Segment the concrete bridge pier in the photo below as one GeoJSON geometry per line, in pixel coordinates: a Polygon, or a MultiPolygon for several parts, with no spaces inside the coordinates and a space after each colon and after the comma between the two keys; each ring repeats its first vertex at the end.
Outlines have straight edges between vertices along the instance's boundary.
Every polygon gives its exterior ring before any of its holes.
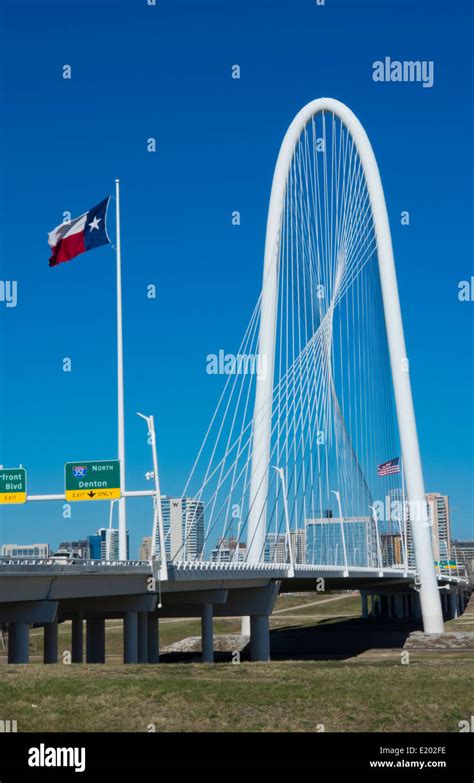
{"type": "Polygon", "coordinates": [[[23,622],[10,622],[8,634],[8,663],[19,664],[25,664],[29,663],[29,633],[30,627],[29,623],[23,622]]]}
{"type": "Polygon", "coordinates": [[[83,612],[77,612],[72,616],[71,621],[72,626],[71,629],[71,644],[72,650],[71,659],[72,663],[76,663],[83,664],[83,612]]]}
{"type": "Polygon", "coordinates": [[[422,619],[421,604],[419,594],[418,592],[417,592],[413,594],[414,608],[414,616],[418,619],[422,619]]]}
{"type": "Polygon", "coordinates": [[[202,663],[214,663],[213,631],[213,607],[212,603],[206,603],[202,605],[201,624],[202,650],[202,663]]]}
{"type": "Polygon", "coordinates": [[[251,615],[250,620],[250,628],[251,632],[250,641],[250,655],[251,661],[270,662],[270,642],[269,619],[269,615],[251,615]]]}
{"type": "Polygon", "coordinates": [[[58,622],[57,617],[53,622],[45,624],[44,629],[44,650],[43,659],[45,664],[58,664],[58,622]]]}
{"type": "Polygon", "coordinates": [[[440,591],[440,598],[442,610],[443,618],[447,619],[449,611],[449,601],[448,597],[444,591],[440,591]]]}
{"type": "Polygon", "coordinates": [[[148,639],[148,663],[153,664],[159,663],[159,621],[149,613],[148,618],[147,641],[148,639]]]}
{"type": "Polygon", "coordinates": [[[361,597],[361,610],[362,616],[363,618],[367,618],[369,614],[368,603],[368,597],[367,593],[363,592],[360,593],[361,597]]]}
{"type": "Polygon", "coordinates": [[[402,619],[406,616],[405,609],[405,605],[404,596],[401,594],[396,594],[393,596],[394,606],[394,614],[397,619],[402,619]]]}
{"type": "Polygon", "coordinates": [[[451,618],[454,619],[458,617],[459,611],[458,594],[454,591],[449,593],[450,615],[451,618]]]}
{"type": "Polygon", "coordinates": [[[134,664],[138,663],[138,611],[128,611],[124,613],[123,628],[123,656],[124,664],[134,664]]]}
{"type": "Polygon", "coordinates": [[[138,663],[148,663],[148,613],[144,611],[139,611],[137,614],[137,636],[138,658],[138,663]]]}
{"type": "Polygon", "coordinates": [[[105,663],[105,618],[88,617],[86,624],[86,659],[87,663],[105,663]]]}
{"type": "Polygon", "coordinates": [[[39,626],[54,623],[57,617],[58,602],[41,599],[40,601],[31,601],[6,603],[1,606],[0,621],[9,625],[8,641],[8,663],[29,663],[29,634],[30,626],[34,624],[39,626]]]}

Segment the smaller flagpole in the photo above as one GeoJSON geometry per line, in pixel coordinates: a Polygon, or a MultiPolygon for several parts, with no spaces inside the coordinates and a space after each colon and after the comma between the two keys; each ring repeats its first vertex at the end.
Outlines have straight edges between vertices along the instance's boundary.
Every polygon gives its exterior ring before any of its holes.
{"type": "Polygon", "coordinates": [[[125,481],[125,442],[124,407],[123,360],[122,306],[121,259],[120,201],[120,179],[115,179],[116,191],[116,257],[117,263],[116,267],[117,309],[117,381],[118,403],[118,458],[120,462],[120,474],[121,496],[118,502],[119,520],[119,560],[127,560],[126,517],[126,505],[124,494],[126,490],[125,481]]]}

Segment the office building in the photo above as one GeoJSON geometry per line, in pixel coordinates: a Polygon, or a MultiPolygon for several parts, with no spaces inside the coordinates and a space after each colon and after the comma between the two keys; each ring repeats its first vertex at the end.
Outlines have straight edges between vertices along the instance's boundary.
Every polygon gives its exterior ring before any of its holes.
{"type": "Polygon", "coordinates": [[[289,559],[287,553],[287,549],[286,534],[277,534],[267,533],[265,541],[264,561],[274,563],[286,563],[289,559]]]}
{"type": "Polygon", "coordinates": [[[380,534],[380,542],[382,558],[382,563],[384,567],[399,567],[404,565],[403,560],[403,553],[402,540],[400,534],[380,534]]]}
{"type": "Polygon", "coordinates": [[[439,493],[427,493],[426,498],[428,505],[430,521],[432,525],[432,535],[434,558],[436,562],[445,562],[451,560],[451,533],[449,503],[449,498],[439,493]]]}
{"type": "Polygon", "coordinates": [[[50,555],[50,548],[48,544],[44,543],[36,543],[34,544],[27,544],[23,545],[15,544],[3,544],[1,551],[2,557],[19,558],[27,559],[32,558],[48,558],[50,555]]]}
{"type": "Polygon", "coordinates": [[[247,551],[246,543],[238,542],[234,537],[226,539],[219,539],[216,546],[211,553],[211,562],[245,562],[247,551]]]}
{"type": "MultiPolygon", "coordinates": [[[[168,560],[188,561],[202,558],[204,546],[204,503],[188,497],[165,497],[161,499],[162,508],[166,555],[168,560]]],[[[156,543],[156,551],[159,552],[159,538],[156,543]]]]}
{"type": "Polygon", "coordinates": [[[139,560],[145,561],[151,559],[151,544],[152,536],[143,537],[140,547],[139,554],[139,560]]]}
{"type": "Polygon", "coordinates": [[[293,561],[294,564],[304,564],[306,561],[306,529],[297,529],[299,530],[290,531],[290,538],[293,561]]]}
{"type": "MultiPolygon", "coordinates": [[[[88,542],[90,554],[90,559],[97,560],[119,560],[119,531],[116,529],[101,528],[93,535],[88,537],[88,542]]],[[[129,531],[127,531],[127,539],[126,543],[127,551],[127,559],[129,559],[129,531]]]]}
{"type": "Polygon", "coordinates": [[[452,558],[456,561],[460,569],[464,569],[465,574],[466,574],[472,583],[474,580],[474,539],[468,539],[464,540],[454,540],[451,545],[452,558]]]}
{"type": "Polygon", "coordinates": [[[377,552],[376,545],[376,539],[373,519],[364,516],[343,518],[343,529],[340,517],[327,516],[305,520],[305,532],[306,564],[313,564],[344,565],[344,543],[345,545],[348,565],[376,565],[377,552]],[[344,541],[342,534],[344,530],[344,541]]]}

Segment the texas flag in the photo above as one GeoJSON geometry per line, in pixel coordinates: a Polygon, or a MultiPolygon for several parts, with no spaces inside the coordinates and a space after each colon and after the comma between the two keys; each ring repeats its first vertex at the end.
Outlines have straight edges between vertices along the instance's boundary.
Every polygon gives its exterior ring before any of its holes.
{"type": "Polygon", "coordinates": [[[79,217],[61,224],[48,234],[48,242],[52,250],[52,254],[49,260],[49,266],[54,266],[67,261],[82,253],[103,245],[111,243],[106,228],[106,216],[110,195],[100,203],[79,217]]]}

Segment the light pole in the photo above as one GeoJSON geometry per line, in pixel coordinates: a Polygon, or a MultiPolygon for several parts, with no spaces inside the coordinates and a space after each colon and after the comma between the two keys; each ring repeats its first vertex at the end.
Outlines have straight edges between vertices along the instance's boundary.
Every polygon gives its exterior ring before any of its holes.
{"type": "MultiPolygon", "coordinates": [[[[110,502],[109,522],[109,526],[106,539],[106,560],[110,560],[111,538],[112,529],[113,513],[114,504],[116,503],[116,498],[110,502]]],[[[120,558],[120,552],[119,554],[119,560],[120,558]]]]}
{"type": "Polygon", "coordinates": [[[347,554],[346,547],[344,530],[342,512],[340,496],[340,492],[337,490],[330,490],[336,496],[338,504],[340,521],[341,525],[341,534],[343,551],[344,563],[344,576],[348,576],[348,571],[347,554]]]}
{"type": "Polygon", "coordinates": [[[375,508],[375,504],[371,506],[369,503],[369,507],[372,511],[373,519],[375,527],[376,535],[376,539],[379,567],[380,575],[383,576],[383,567],[381,549],[377,522],[378,522],[375,508]]]}
{"type": "Polygon", "coordinates": [[[282,488],[283,499],[285,519],[286,533],[289,550],[290,567],[288,577],[294,577],[294,558],[293,549],[291,545],[291,541],[290,526],[288,510],[285,478],[284,469],[275,465],[274,468],[280,477],[282,488]]]}
{"type": "Polygon", "coordinates": [[[150,563],[152,567],[155,555],[155,545],[157,534],[159,531],[160,553],[160,580],[167,580],[167,563],[164,536],[164,531],[161,500],[156,443],[156,438],[154,426],[154,419],[153,415],[147,416],[138,412],[137,415],[146,421],[151,442],[153,461],[153,473],[155,484],[155,498],[153,520],[153,526],[150,559],[150,563]]]}

